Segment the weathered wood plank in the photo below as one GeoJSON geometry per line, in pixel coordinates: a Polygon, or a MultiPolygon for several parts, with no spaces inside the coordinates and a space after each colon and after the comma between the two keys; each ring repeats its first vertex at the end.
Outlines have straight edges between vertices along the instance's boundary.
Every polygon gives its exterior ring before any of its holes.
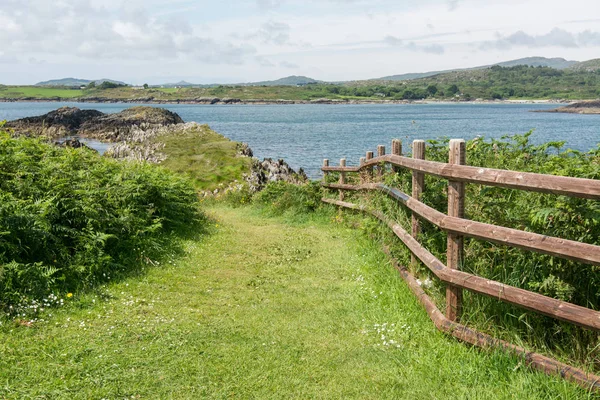
{"type": "MultiPolygon", "coordinates": [[[[377,177],[378,181],[382,181],[385,170],[386,163],[380,163],[377,167],[377,177]]],[[[385,156],[386,150],[385,151],[385,146],[381,145],[378,145],[377,149],[377,153],[379,158],[385,156]]]]}
{"type": "MultiPolygon", "coordinates": [[[[405,157],[393,155],[387,155],[380,158],[378,157],[365,162],[363,168],[371,166],[381,162],[387,162],[393,165],[410,169],[457,181],[524,190],[593,199],[600,199],[600,180],[531,173],[470,166],[453,165],[425,160],[417,160],[405,157]]],[[[358,172],[361,167],[346,167],[345,172],[358,172]]],[[[338,167],[323,167],[322,171],[340,171],[338,167]]]]}
{"type": "Polygon", "coordinates": [[[450,269],[426,249],[419,244],[414,238],[399,225],[379,211],[370,210],[364,207],[350,203],[324,198],[323,202],[351,209],[360,210],[371,214],[389,226],[395,234],[438,278],[447,283],[512,304],[590,329],[600,330],[600,312],[535,293],[457,270],[450,269]]]}
{"type": "Polygon", "coordinates": [[[558,375],[574,382],[589,390],[600,391],[600,377],[586,372],[537,353],[528,351],[523,348],[502,340],[493,337],[447,319],[436,306],[434,301],[427,295],[407,268],[400,266],[387,249],[383,249],[392,261],[392,265],[397,269],[402,277],[418,300],[422,304],[436,328],[465,342],[484,348],[497,348],[524,357],[526,364],[548,374],[558,375]]]}
{"type": "Polygon", "coordinates": [[[370,162],[373,158],[374,154],[371,150],[366,152],[365,162],[362,166],[369,166],[365,168],[367,169],[366,179],[370,182],[374,181],[373,180],[373,165],[377,163],[370,163],[370,162]]]}
{"type": "MultiPolygon", "coordinates": [[[[424,190],[425,184],[424,182],[425,174],[412,170],[412,197],[419,201],[424,190]]],[[[426,148],[424,140],[414,140],[412,147],[412,157],[415,159],[425,159],[425,152],[426,148]]],[[[420,230],[420,222],[414,212],[411,214],[411,232],[413,237],[418,241],[420,230]]],[[[411,264],[413,268],[416,266],[417,260],[413,254],[411,254],[411,264]]]]}
{"type": "MultiPolygon", "coordinates": [[[[339,180],[339,184],[344,184],[346,183],[346,179],[345,172],[340,172],[339,180]]],[[[339,200],[342,201],[344,200],[344,191],[340,189],[339,192],[339,200]]],[[[340,167],[345,167],[346,165],[346,160],[347,159],[343,158],[341,159],[340,160],[340,167]]]]}
{"type": "MultiPolygon", "coordinates": [[[[449,180],[448,185],[448,217],[464,218],[465,186],[464,182],[449,180]]],[[[462,269],[464,245],[463,235],[453,232],[449,232],[447,236],[447,262],[446,264],[449,269],[458,270],[462,269]]],[[[462,313],[462,289],[448,284],[446,291],[446,317],[452,321],[458,321],[462,313]]],[[[462,165],[466,164],[466,154],[465,141],[461,139],[452,139],[449,144],[449,164],[462,165]]]]}
{"type": "Polygon", "coordinates": [[[594,265],[600,265],[600,246],[523,231],[459,218],[450,217],[420,202],[397,189],[380,184],[370,184],[358,186],[348,185],[323,185],[332,189],[353,190],[379,190],[384,192],[399,201],[419,216],[446,231],[458,233],[475,238],[489,241],[495,243],[514,247],[594,265]]]}
{"type": "MultiPolygon", "coordinates": [[[[402,154],[402,144],[401,140],[397,139],[393,139],[395,140],[392,140],[392,154],[394,155],[401,156],[402,154]]],[[[400,172],[400,168],[396,166],[392,166],[392,171],[396,173],[400,172]]]]}
{"type": "Polygon", "coordinates": [[[324,159],[323,162],[323,166],[322,170],[323,172],[323,176],[322,181],[325,182],[326,182],[328,171],[325,169],[329,167],[329,161],[328,159],[324,159]]]}

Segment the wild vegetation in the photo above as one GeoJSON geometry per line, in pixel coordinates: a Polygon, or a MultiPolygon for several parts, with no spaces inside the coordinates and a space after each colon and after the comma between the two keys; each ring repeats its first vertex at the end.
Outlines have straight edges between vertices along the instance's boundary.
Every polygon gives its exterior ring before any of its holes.
{"type": "MultiPolygon", "coordinates": [[[[0,397],[225,397],[255,397],[506,398],[594,398],[584,390],[561,380],[528,370],[520,359],[501,353],[478,351],[439,333],[380,250],[385,241],[404,265],[410,264],[409,254],[380,224],[360,214],[339,211],[319,201],[325,193],[317,182],[301,185],[276,182],[254,195],[244,190],[201,202],[209,220],[198,211],[197,189],[236,178],[245,165],[237,165],[236,145],[202,126],[203,131],[163,141],[173,160],[160,166],[107,160],[88,150],[59,148],[35,139],[0,137],[0,304],[13,318],[0,320],[0,397]],[[207,157],[199,163],[197,151],[207,157]]],[[[592,201],[468,185],[467,217],[474,219],[600,245],[600,208],[592,201]]],[[[597,309],[600,290],[597,268],[468,240],[466,271],[597,309]]],[[[598,335],[478,296],[466,296],[464,322],[495,335],[588,368],[598,370],[598,335]]],[[[475,165],[600,179],[600,148],[585,154],[564,149],[559,141],[535,147],[527,134],[498,140],[477,139],[468,143],[468,164],[475,165]]],[[[358,194],[349,200],[377,206],[406,225],[410,216],[383,196],[358,194]]],[[[424,202],[444,212],[446,205],[445,181],[427,177],[424,202]]],[[[445,250],[445,235],[425,223],[422,241],[443,261],[445,250]]],[[[443,289],[423,267],[415,270],[433,297],[443,304],[443,289]]],[[[442,161],[447,159],[447,140],[429,142],[427,158],[442,161]]],[[[410,174],[403,172],[386,176],[387,182],[410,192],[410,174]]]]}
{"type": "MultiPolygon", "coordinates": [[[[467,185],[465,213],[467,218],[482,222],[600,245],[600,205],[597,201],[475,185],[467,185]]],[[[464,271],[598,310],[600,306],[600,281],[598,277],[598,267],[493,244],[474,239],[466,239],[464,271]]],[[[466,294],[464,306],[464,321],[510,341],[517,341],[542,351],[553,351],[563,359],[596,370],[600,369],[599,335],[595,333],[481,296],[466,294]]],[[[517,135],[498,140],[475,139],[467,143],[467,164],[476,166],[589,178],[600,179],[600,147],[587,153],[564,149],[564,142],[552,142],[541,145],[532,145],[529,140],[530,134],[517,135]]],[[[400,222],[410,231],[410,213],[383,195],[370,193],[347,197],[351,200],[382,209],[400,222]]],[[[447,206],[447,181],[427,176],[423,202],[445,213],[447,206]]],[[[446,234],[430,224],[423,222],[422,243],[441,260],[445,260],[446,234]]],[[[410,265],[409,252],[379,224],[373,222],[378,237],[390,243],[403,264],[410,265]]],[[[443,162],[448,160],[448,140],[428,141],[427,159],[443,162]]],[[[403,169],[399,174],[391,174],[385,179],[389,184],[411,194],[411,174],[403,169]]],[[[442,284],[434,284],[430,289],[443,309],[445,289],[442,284]]],[[[415,270],[422,280],[436,280],[424,266],[415,270]]],[[[336,180],[335,174],[328,179],[336,180]]]]}
{"type": "Polygon", "coordinates": [[[303,214],[307,203],[315,204],[318,186],[309,186],[308,192],[290,184],[277,184],[253,205],[233,208],[217,203],[203,207],[212,219],[209,235],[184,242],[184,254],[171,257],[158,268],[149,269],[145,276],[111,283],[53,310],[51,318],[44,314],[30,327],[9,323],[0,327],[0,398],[226,398],[316,398],[507,399],[588,398],[585,390],[559,379],[528,370],[518,359],[497,352],[483,352],[449,338],[437,331],[394,269],[389,266],[378,245],[357,229],[349,227],[329,208],[303,214]],[[280,199],[279,193],[288,199],[272,208],[271,199],[280,199]]]}
{"type": "Polygon", "coordinates": [[[187,232],[200,229],[202,224],[196,193],[190,181],[160,167],[139,163],[119,162],[98,156],[96,152],[84,149],[60,148],[37,139],[23,138],[11,138],[7,133],[0,133],[0,310],[12,314],[28,314],[51,295],[56,297],[94,287],[102,282],[123,277],[157,262],[166,249],[171,252],[176,251],[178,237],[187,232]]]}
{"type": "Polygon", "coordinates": [[[593,99],[600,96],[600,70],[594,64],[587,67],[568,69],[556,69],[548,67],[531,67],[522,65],[509,67],[495,66],[487,69],[459,71],[444,73],[424,78],[401,81],[377,81],[373,80],[349,82],[341,84],[323,83],[313,83],[301,86],[246,86],[224,85],[213,87],[149,88],[143,89],[127,87],[109,83],[83,89],[71,88],[8,86],[0,86],[0,99],[60,98],[87,101],[115,101],[122,100],[143,102],[148,101],[196,101],[214,98],[226,99],[274,101],[278,100],[307,101],[321,99],[344,100],[412,100],[433,99],[437,100],[512,99],[593,99]]]}

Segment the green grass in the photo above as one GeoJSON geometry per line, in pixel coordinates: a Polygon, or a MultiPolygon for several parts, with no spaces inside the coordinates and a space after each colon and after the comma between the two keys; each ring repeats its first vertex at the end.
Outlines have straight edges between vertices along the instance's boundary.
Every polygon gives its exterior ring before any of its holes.
{"type": "Polygon", "coordinates": [[[74,98],[82,96],[85,92],[85,91],[78,89],[51,88],[47,87],[23,86],[0,86],[0,98],[21,98],[25,97],[44,98],[51,98],[56,97],[63,98],[74,98]]]}
{"type": "Polygon", "coordinates": [[[331,216],[316,214],[298,223],[284,217],[269,217],[252,207],[234,208],[214,204],[207,211],[214,218],[212,235],[186,243],[186,256],[172,259],[164,265],[150,270],[146,276],[113,283],[95,294],[88,294],[32,324],[4,322],[0,329],[0,398],[268,398],[521,399],[562,399],[589,398],[583,390],[563,380],[527,370],[518,360],[499,353],[480,351],[439,333],[377,246],[356,230],[331,222],[331,216]]]}
{"type": "Polygon", "coordinates": [[[162,150],[168,157],[162,164],[166,168],[189,177],[194,183],[196,188],[200,190],[213,190],[221,184],[227,184],[234,181],[241,181],[244,173],[249,173],[251,166],[251,158],[238,156],[237,143],[226,138],[211,130],[208,126],[204,125],[199,130],[193,130],[180,134],[158,136],[156,140],[166,145],[162,150]]]}

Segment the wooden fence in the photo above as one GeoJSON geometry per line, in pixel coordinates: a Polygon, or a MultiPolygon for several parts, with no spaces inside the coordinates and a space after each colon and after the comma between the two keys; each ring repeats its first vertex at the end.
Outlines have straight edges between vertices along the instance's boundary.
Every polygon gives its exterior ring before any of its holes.
{"type": "Polygon", "coordinates": [[[402,143],[398,140],[393,140],[391,155],[385,155],[385,146],[378,146],[377,157],[369,151],[357,167],[347,167],[345,158],[341,160],[339,167],[329,166],[329,160],[324,160],[322,170],[326,176],[328,172],[339,172],[339,183],[321,183],[324,187],[339,190],[339,200],[323,198],[326,203],[371,214],[387,225],[412,253],[413,263],[418,259],[440,279],[447,284],[445,317],[420,287],[408,269],[392,261],[413,292],[419,299],[438,328],[462,340],[484,347],[500,347],[524,356],[528,364],[547,373],[555,373],[596,391],[600,391],[600,377],[476,331],[459,323],[462,307],[462,290],[464,289],[590,329],[600,331],[600,312],[461,271],[463,260],[463,240],[465,236],[595,265],[600,265],[600,246],[593,245],[469,220],[464,218],[465,183],[471,183],[590,199],[600,199],[600,180],[566,177],[477,167],[465,165],[465,140],[450,140],[449,163],[442,163],[425,160],[425,142],[421,140],[413,141],[412,158],[402,156],[402,143]],[[382,212],[344,201],[344,191],[381,191],[409,209],[412,213],[410,233],[382,212]],[[448,215],[444,214],[420,202],[426,174],[448,179],[448,215]],[[447,232],[447,264],[443,263],[418,242],[421,218],[447,232]],[[412,196],[376,181],[382,178],[387,164],[396,172],[404,168],[412,170],[412,196]],[[347,173],[360,173],[360,184],[347,184],[347,173]]]}

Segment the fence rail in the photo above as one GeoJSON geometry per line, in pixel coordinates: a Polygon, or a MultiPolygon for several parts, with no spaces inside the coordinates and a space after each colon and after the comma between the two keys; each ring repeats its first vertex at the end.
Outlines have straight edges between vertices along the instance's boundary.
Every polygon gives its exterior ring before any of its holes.
{"type": "Polygon", "coordinates": [[[395,139],[392,143],[393,154],[385,156],[385,146],[378,146],[378,156],[373,158],[373,152],[367,152],[358,167],[347,167],[345,158],[341,160],[339,167],[329,166],[329,160],[324,160],[322,170],[325,175],[330,172],[340,172],[339,184],[322,182],[323,187],[339,191],[339,200],[323,198],[323,202],[371,214],[389,227],[411,252],[414,262],[418,259],[440,279],[447,284],[446,301],[446,316],[440,320],[440,312],[424,293],[417,293],[411,283],[415,279],[406,268],[397,266],[402,276],[424,305],[437,327],[473,344],[493,345],[530,355],[526,359],[533,366],[546,372],[552,372],[571,379],[586,387],[600,391],[600,377],[591,374],[535,353],[528,353],[518,347],[490,337],[459,324],[462,307],[462,289],[484,295],[593,330],[600,331],[600,312],[461,271],[463,260],[463,240],[465,236],[594,265],[600,265],[600,246],[464,219],[465,183],[471,183],[590,199],[600,199],[600,180],[557,176],[469,166],[465,165],[465,142],[461,140],[450,140],[449,164],[425,160],[425,144],[422,140],[413,142],[413,158],[402,157],[402,143],[395,139]],[[381,191],[412,211],[411,233],[380,211],[344,201],[344,191],[381,191]],[[419,218],[426,220],[448,233],[447,266],[419,243],[419,218]],[[426,174],[448,179],[448,216],[421,202],[420,198],[424,189],[424,178],[426,174]],[[387,164],[392,165],[392,171],[397,172],[403,167],[412,171],[412,197],[395,188],[371,181],[381,179],[387,164]],[[360,184],[355,185],[347,183],[348,173],[361,173],[360,184]],[[453,332],[454,328],[463,333],[459,337],[453,332]]]}

